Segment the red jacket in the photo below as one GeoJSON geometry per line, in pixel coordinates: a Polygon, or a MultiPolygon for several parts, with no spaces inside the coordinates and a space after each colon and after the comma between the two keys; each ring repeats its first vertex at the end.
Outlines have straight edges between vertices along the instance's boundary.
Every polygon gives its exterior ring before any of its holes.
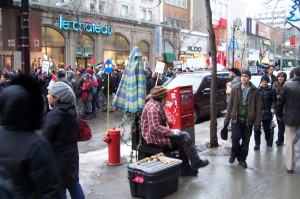
{"type": "Polygon", "coordinates": [[[167,118],[164,111],[162,104],[153,100],[154,99],[150,99],[150,100],[145,106],[142,113],[141,120],[141,127],[142,135],[145,141],[149,144],[154,144],[162,146],[167,146],[172,147],[169,138],[172,134],[172,130],[167,127],[167,118]]]}
{"type": "Polygon", "coordinates": [[[89,100],[93,100],[93,92],[92,83],[89,81],[84,81],[84,82],[81,88],[82,94],[81,98],[82,98],[83,101],[89,100]]]}

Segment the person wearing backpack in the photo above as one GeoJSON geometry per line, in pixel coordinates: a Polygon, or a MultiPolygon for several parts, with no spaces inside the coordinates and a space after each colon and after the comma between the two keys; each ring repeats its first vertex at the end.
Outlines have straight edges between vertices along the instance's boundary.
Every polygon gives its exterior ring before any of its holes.
{"type": "MultiPolygon", "coordinates": [[[[41,128],[43,117],[43,112],[44,104],[42,94],[37,82],[33,77],[21,75],[11,81],[11,85],[2,90],[0,97],[0,165],[6,170],[5,173],[10,175],[12,186],[10,189],[14,199],[59,199],[60,197],[58,170],[52,148],[48,142],[34,131],[41,128]]],[[[7,191],[0,189],[0,199],[4,198],[4,193],[1,191],[7,191]]]]}

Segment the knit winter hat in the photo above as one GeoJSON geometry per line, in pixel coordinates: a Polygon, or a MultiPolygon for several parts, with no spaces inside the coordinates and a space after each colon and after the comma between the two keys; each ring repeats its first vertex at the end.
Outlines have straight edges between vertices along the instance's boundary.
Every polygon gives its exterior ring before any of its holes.
{"type": "Polygon", "coordinates": [[[64,103],[71,103],[75,104],[76,99],[75,96],[75,95],[71,87],[65,83],[59,81],[52,84],[52,85],[48,87],[49,92],[61,102],[64,103]]]}
{"type": "Polygon", "coordinates": [[[88,70],[86,70],[88,74],[93,75],[93,69],[89,68],[86,69],[88,70]]]}
{"type": "Polygon", "coordinates": [[[150,90],[151,97],[156,98],[163,98],[167,96],[168,95],[168,91],[166,87],[162,86],[157,86],[150,90]]]}
{"type": "Polygon", "coordinates": [[[261,83],[263,81],[267,81],[269,84],[270,80],[269,77],[265,75],[261,77],[261,83]]]}

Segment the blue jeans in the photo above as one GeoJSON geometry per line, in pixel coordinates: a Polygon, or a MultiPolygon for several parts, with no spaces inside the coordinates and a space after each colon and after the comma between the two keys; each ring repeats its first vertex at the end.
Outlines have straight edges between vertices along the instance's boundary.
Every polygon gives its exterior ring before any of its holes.
{"type": "Polygon", "coordinates": [[[71,199],[85,199],[85,195],[84,194],[81,186],[79,182],[75,183],[75,184],[71,186],[66,188],[62,188],[61,193],[61,198],[63,199],[67,199],[66,193],[66,189],[68,189],[69,193],[70,193],[71,199]]]}

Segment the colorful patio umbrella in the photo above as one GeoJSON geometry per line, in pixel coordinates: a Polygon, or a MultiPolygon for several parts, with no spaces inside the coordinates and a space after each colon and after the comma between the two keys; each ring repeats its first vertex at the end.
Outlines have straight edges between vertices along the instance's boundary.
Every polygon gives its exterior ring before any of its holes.
{"type": "Polygon", "coordinates": [[[142,60],[142,55],[141,51],[139,47],[134,47],[128,59],[128,63],[120,82],[116,95],[113,102],[113,106],[117,106],[124,110],[124,112],[128,112],[133,113],[137,112],[139,109],[143,109],[145,104],[146,92],[146,80],[142,60]]]}

